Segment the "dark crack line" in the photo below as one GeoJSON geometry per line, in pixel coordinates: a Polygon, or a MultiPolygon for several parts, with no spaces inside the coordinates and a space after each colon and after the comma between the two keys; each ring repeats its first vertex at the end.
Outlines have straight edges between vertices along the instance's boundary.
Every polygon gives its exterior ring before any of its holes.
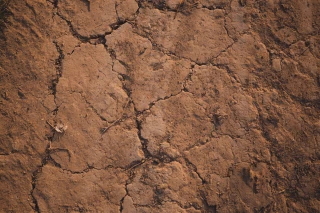
{"type": "Polygon", "coordinates": [[[177,55],[177,54],[172,51],[169,50],[154,42],[153,41],[149,36],[146,36],[142,35],[135,31],[132,32],[139,36],[141,36],[140,37],[148,39],[154,49],[170,57],[174,56],[175,57],[178,59],[184,59],[190,61],[190,62],[195,64],[199,66],[204,66],[213,65],[215,64],[209,61],[211,61],[219,56],[224,52],[225,52],[230,48],[232,47],[235,42],[234,42],[226,47],[225,49],[219,52],[219,54],[218,54],[206,62],[205,63],[201,63],[191,59],[191,58],[186,57],[177,55]]]}
{"type": "Polygon", "coordinates": [[[88,12],[90,12],[91,6],[91,0],[80,0],[86,4],[88,12]]]}
{"type": "MultiPolygon", "coordinates": [[[[138,111],[132,98],[132,92],[130,88],[124,83],[124,80],[122,80],[122,88],[127,95],[129,99],[129,102],[127,103],[132,103],[134,109],[136,126],[138,132],[138,136],[142,146],[142,150],[144,154],[145,159],[147,159],[151,157],[151,153],[148,151],[147,146],[148,141],[142,137],[141,132],[142,127],[141,126],[141,121],[139,121],[139,115],[141,115],[141,113],[142,112],[138,111]]],[[[116,55],[116,53],[112,50],[110,50],[106,47],[107,50],[113,58],[115,60],[117,60],[116,55]]],[[[113,69],[113,65],[112,68],[113,72],[114,71],[113,69]]],[[[119,75],[121,76],[120,73],[119,75]]],[[[121,119],[120,117],[119,119],[121,119]]]]}
{"type": "Polygon", "coordinates": [[[58,0],[47,0],[47,2],[51,3],[53,6],[55,10],[58,6],[58,0]]]}
{"type": "Polygon", "coordinates": [[[117,1],[116,3],[115,1],[115,9],[118,22],[120,22],[120,19],[117,8],[119,6],[117,1]]]}
{"type": "MultiPolygon", "coordinates": [[[[34,206],[33,208],[34,210],[35,211],[39,213],[41,212],[39,206],[38,202],[34,194],[35,188],[36,188],[37,180],[38,175],[42,172],[42,168],[49,163],[51,163],[56,167],[61,168],[61,165],[54,161],[54,160],[50,155],[51,152],[50,147],[50,143],[47,146],[45,153],[45,155],[40,166],[32,173],[32,189],[30,193],[31,195],[34,206]]],[[[50,139],[50,142],[51,142],[52,139],[50,139]]]]}
{"type": "Polygon", "coordinates": [[[130,116],[128,116],[125,112],[125,111],[130,104],[131,102],[130,98],[122,109],[124,110],[121,116],[113,122],[106,127],[104,127],[100,130],[101,134],[103,134],[107,132],[111,127],[115,126],[128,119],[132,117],[130,116]]]}
{"type": "Polygon", "coordinates": [[[217,205],[209,205],[208,201],[207,200],[207,196],[208,196],[206,192],[202,191],[200,191],[200,197],[202,201],[205,211],[205,212],[212,213],[217,213],[217,205]]]}
{"type": "MultiPolygon", "coordinates": [[[[127,89],[124,90],[129,93],[127,93],[127,94],[130,99],[132,104],[133,104],[135,114],[135,118],[136,126],[138,133],[137,133],[142,146],[142,150],[144,154],[145,159],[152,157],[151,153],[148,150],[148,141],[142,137],[141,131],[142,129],[142,123],[143,122],[139,121],[139,115],[142,113],[137,110],[133,100],[132,99],[131,95],[131,91],[127,89]]],[[[125,88],[125,85],[124,86],[125,88]]]]}
{"type": "Polygon", "coordinates": [[[120,213],[123,212],[124,206],[123,205],[125,197],[128,196],[128,188],[127,188],[129,183],[127,179],[125,186],[125,189],[126,193],[122,198],[120,201],[120,213]]]}
{"type": "Polygon", "coordinates": [[[219,68],[220,69],[225,70],[230,78],[231,79],[232,79],[236,82],[240,84],[241,84],[241,82],[238,78],[236,74],[230,69],[228,65],[220,64],[213,64],[213,66],[215,66],[219,68]]]}
{"type": "MultiPolygon", "coordinates": [[[[56,0],[56,4],[55,2],[53,3],[54,7],[58,10],[54,14],[58,15],[61,19],[65,21],[69,27],[69,29],[73,36],[77,38],[81,43],[89,43],[91,44],[90,40],[95,39],[99,39],[99,43],[106,44],[106,41],[105,36],[111,34],[112,32],[113,31],[118,29],[121,26],[126,23],[127,23],[127,20],[121,20],[121,19],[118,14],[117,7],[117,3],[115,3],[115,9],[117,17],[117,21],[116,22],[109,25],[110,26],[112,30],[111,32],[104,32],[103,34],[99,34],[86,36],[80,34],[75,28],[70,20],[69,20],[60,13],[58,9],[58,0],[56,0]]],[[[90,11],[90,0],[80,0],[84,2],[85,2],[88,8],[89,13],[90,11]]],[[[138,10],[136,13],[138,14],[138,10]]]]}
{"type": "Polygon", "coordinates": [[[92,35],[88,36],[84,36],[77,32],[77,31],[72,24],[72,22],[66,18],[58,11],[55,14],[59,16],[60,18],[66,22],[69,27],[69,29],[73,36],[77,38],[77,39],[83,43],[89,43],[91,39],[99,39],[103,41],[101,42],[105,41],[105,39],[104,37],[108,34],[107,32],[103,34],[92,35]]]}
{"type": "Polygon", "coordinates": [[[123,203],[124,203],[124,199],[128,196],[130,197],[128,187],[129,184],[132,183],[135,176],[135,174],[134,170],[138,167],[145,163],[148,160],[144,159],[139,162],[140,163],[135,164],[127,169],[124,170],[129,172],[129,177],[126,181],[125,187],[126,193],[122,198],[120,201],[120,212],[123,212],[124,208],[123,203]]]}
{"type": "Polygon", "coordinates": [[[147,141],[144,137],[143,139],[141,132],[142,128],[142,123],[138,118],[139,113],[135,108],[136,115],[136,119],[135,119],[137,127],[138,132],[138,136],[140,141],[142,145],[142,150],[144,154],[145,159],[148,159],[152,157],[152,156],[148,149],[148,139],[147,141]]]}
{"type": "MultiPolygon", "coordinates": [[[[31,206],[35,212],[40,213],[40,210],[38,202],[35,196],[34,195],[34,191],[36,187],[36,178],[37,174],[33,174],[32,177],[32,188],[31,193],[32,201],[34,205],[35,206],[31,206]]],[[[38,173],[37,171],[36,173],[38,173]]]]}
{"type": "MultiPolygon", "coordinates": [[[[225,6],[206,6],[201,4],[201,2],[197,1],[195,1],[181,0],[176,6],[175,8],[172,8],[167,5],[165,1],[148,1],[146,5],[147,7],[161,11],[168,12],[174,12],[174,20],[179,12],[180,13],[186,16],[193,12],[195,10],[202,9],[206,9],[212,11],[219,9],[225,10],[225,7],[227,7],[227,5],[225,6]]],[[[147,8],[140,4],[145,2],[146,1],[140,0],[138,1],[139,7],[140,8],[147,8]]]]}
{"type": "Polygon", "coordinates": [[[166,96],[162,98],[158,98],[157,100],[153,101],[150,103],[149,104],[148,108],[140,111],[137,110],[137,113],[140,115],[146,112],[147,111],[151,110],[154,105],[161,101],[164,101],[176,96],[177,96],[182,93],[185,92],[187,92],[185,88],[182,89],[178,92],[176,94],[172,94],[168,96],[166,96]]]}
{"type": "Polygon", "coordinates": [[[107,166],[104,168],[98,168],[94,167],[91,165],[87,165],[87,168],[83,169],[85,170],[79,171],[74,171],[67,169],[61,167],[62,170],[72,174],[73,175],[75,175],[84,174],[94,170],[98,170],[98,171],[102,170],[106,170],[110,168],[113,168],[118,169],[112,166],[107,166]]]}
{"type": "Polygon", "coordinates": [[[56,108],[52,111],[53,115],[57,115],[60,105],[57,105],[56,99],[57,87],[57,86],[59,82],[60,77],[62,77],[63,67],[63,61],[65,56],[62,50],[56,40],[52,42],[55,44],[56,49],[59,54],[58,58],[56,59],[55,60],[56,74],[55,78],[51,80],[51,84],[49,87],[49,88],[52,92],[52,94],[54,97],[54,102],[56,106],[56,108]]]}
{"type": "Polygon", "coordinates": [[[191,70],[185,78],[181,85],[182,87],[182,89],[178,92],[174,94],[170,94],[169,96],[166,96],[162,98],[158,98],[158,99],[149,103],[149,107],[148,108],[141,111],[138,111],[139,114],[142,114],[147,111],[151,109],[154,105],[160,101],[164,101],[176,96],[180,95],[182,93],[189,93],[193,95],[192,93],[188,91],[187,87],[187,83],[188,81],[192,81],[192,76],[194,72],[193,69],[194,68],[192,65],[191,70]]]}
{"type": "MultiPolygon", "coordinates": [[[[40,210],[38,202],[34,194],[34,191],[36,187],[37,180],[37,176],[42,172],[42,168],[49,163],[51,163],[55,166],[61,169],[61,165],[54,161],[54,159],[50,156],[51,152],[51,143],[54,139],[59,133],[55,131],[53,127],[48,127],[51,128],[52,136],[47,137],[48,142],[47,146],[45,150],[44,156],[42,159],[41,164],[32,174],[32,189],[30,193],[31,195],[34,206],[33,208],[35,212],[40,212],[40,210]]],[[[59,79],[62,75],[63,69],[63,63],[64,55],[62,50],[58,44],[57,41],[52,41],[55,45],[56,49],[59,54],[58,58],[55,61],[56,75],[54,79],[52,80],[52,84],[49,88],[54,96],[54,102],[56,106],[56,108],[53,112],[54,117],[56,117],[60,106],[57,105],[56,101],[57,85],[59,81],[59,79]]],[[[55,150],[56,153],[59,150],[55,150]]]]}
{"type": "Polygon", "coordinates": [[[183,156],[183,158],[185,161],[188,168],[192,171],[196,173],[198,177],[202,182],[202,184],[206,184],[207,182],[200,174],[198,171],[196,166],[190,161],[189,160],[187,157],[183,156]]]}
{"type": "Polygon", "coordinates": [[[80,95],[89,107],[102,121],[107,121],[105,117],[103,117],[93,105],[86,99],[85,95],[81,92],[79,92],[80,95]]]}

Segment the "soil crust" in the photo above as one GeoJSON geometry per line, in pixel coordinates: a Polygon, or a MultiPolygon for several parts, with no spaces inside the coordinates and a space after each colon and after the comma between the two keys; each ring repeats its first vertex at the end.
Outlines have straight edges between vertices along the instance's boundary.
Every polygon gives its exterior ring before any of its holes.
{"type": "Polygon", "coordinates": [[[136,0],[68,0],[12,0],[9,7],[10,13],[1,31],[0,52],[0,212],[121,212],[125,213],[170,212],[198,213],[235,212],[320,212],[320,1],[316,0],[136,0]]]}

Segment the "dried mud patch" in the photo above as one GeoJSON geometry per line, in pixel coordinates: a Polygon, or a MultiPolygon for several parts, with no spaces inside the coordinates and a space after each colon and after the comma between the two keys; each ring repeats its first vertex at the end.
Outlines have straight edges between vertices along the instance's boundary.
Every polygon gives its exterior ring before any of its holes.
{"type": "Polygon", "coordinates": [[[320,212],[320,207],[320,112],[319,31],[320,3],[315,0],[300,1],[206,0],[176,0],[158,1],[111,0],[107,1],[11,0],[5,26],[1,26],[0,55],[0,212],[184,212],[189,213],[212,212],[320,212]]]}

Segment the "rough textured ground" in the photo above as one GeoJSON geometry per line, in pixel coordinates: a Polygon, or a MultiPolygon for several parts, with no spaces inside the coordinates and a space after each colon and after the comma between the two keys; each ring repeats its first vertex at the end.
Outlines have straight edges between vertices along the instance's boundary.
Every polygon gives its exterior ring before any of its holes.
{"type": "Polygon", "coordinates": [[[320,0],[183,0],[155,0],[145,1],[125,0],[47,0],[12,0],[10,9],[12,14],[0,42],[0,212],[173,212],[201,213],[205,212],[320,212],[320,35],[320,0]]]}

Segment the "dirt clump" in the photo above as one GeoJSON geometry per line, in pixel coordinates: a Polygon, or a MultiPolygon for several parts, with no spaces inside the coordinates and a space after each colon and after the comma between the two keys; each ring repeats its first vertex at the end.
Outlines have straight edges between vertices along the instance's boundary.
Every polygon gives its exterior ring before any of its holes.
{"type": "Polygon", "coordinates": [[[320,212],[320,206],[320,57],[320,3],[316,0],[299,1],[279,0],[258,1],[248,0],[185,0],[181,1],[171,0],[110,0],[106,1],[10,0],[9,15],[1,31],[0,55],[0,212],[184,212],[188,213],[215,212],[320,212]]]}

